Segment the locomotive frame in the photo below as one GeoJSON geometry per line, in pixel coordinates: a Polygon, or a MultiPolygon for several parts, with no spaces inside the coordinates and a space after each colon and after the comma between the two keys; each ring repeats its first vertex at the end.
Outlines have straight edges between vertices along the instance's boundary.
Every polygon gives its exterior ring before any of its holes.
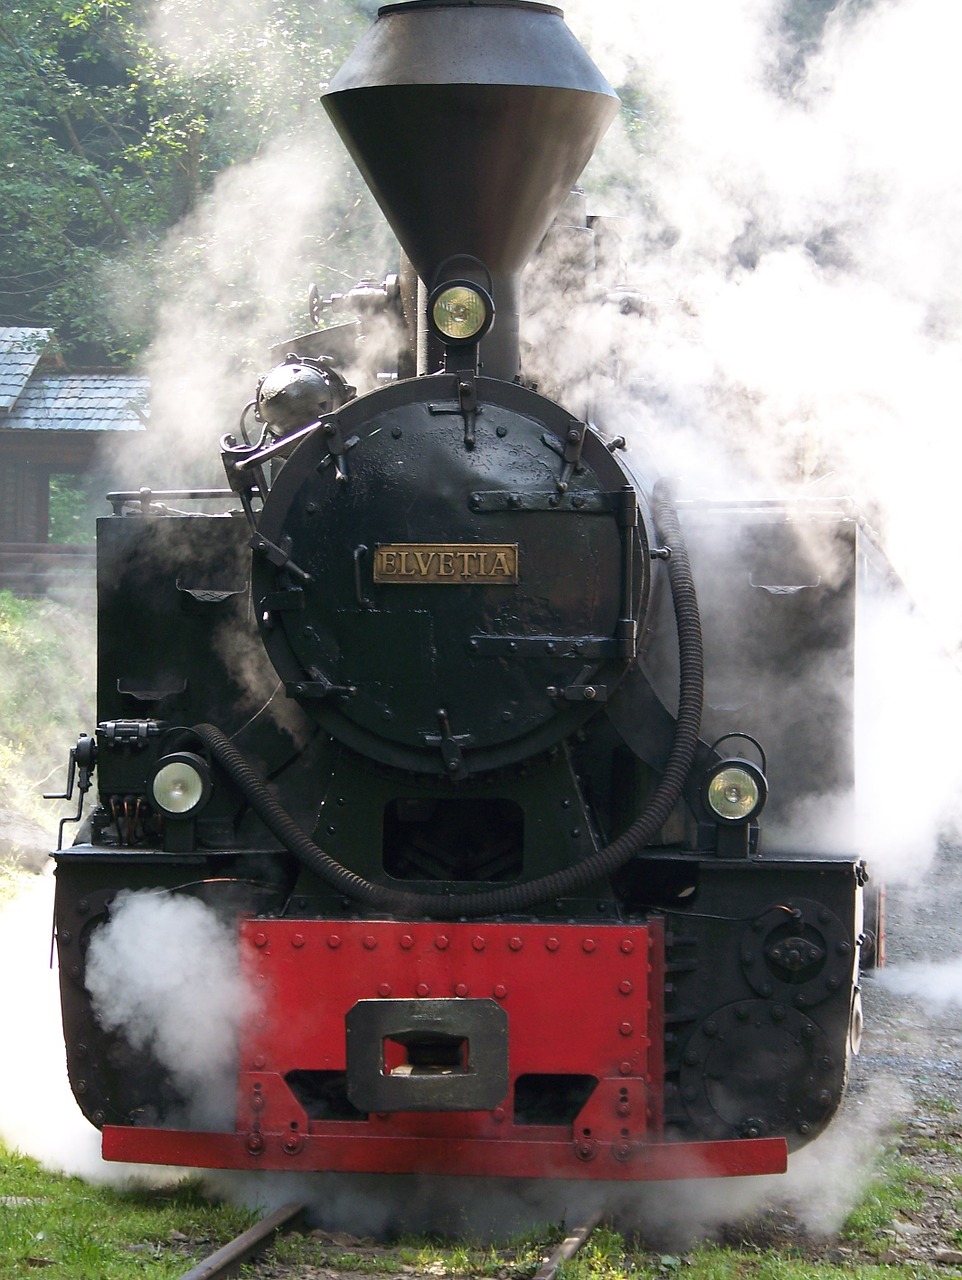
{"type": "Polygon", "coordinates": [[[223,441],[229,509],[195,516],[169,507],[209,492],[111,494],[116,514],[98,523],[98,729],[72,753],[86,789],[95,766],[100,802],[78,844],[58,851],[56,923],[69,1080],[109,1159],[211,1167],[637,1180],[782,1172],[790,1150],[820,1133],[839,1104],[860,1030],[858,969],[865,867],[855,855],[764,849],[760,820],[771,782],[771,812],[844,779],[851,746],[844,711],[801,684],[785,735],[784,692],[753,710],[747,688],[805,674],[784,634],[842,666],[851,663],[854,600],[865,539],[850,511],[713,508],[703,564],[746,537],[762,547],[776,578],[725,580],[745,633],[713,649],[705,666],[697,599],[718,584],[693,572],[684,537],[700,513],[676,509],[669,486],[635,472],[624,446],[522,383],[517,334],[520,271],[615,109],[615,97],[550,5],[517,0],[418,0],[388,6],[330,89],[327,105],[412,261],[406,303],[418,373],[357,398],[329,360],[296,351],[258,389],[259,441],[223,441]],[[205,1129],[152,1052],[104,1025],[86,982],[90,952],[128,892],[194,896],[232,923],[252,1008],[240,1022],[232,1126],[205,1129]],[[808,573],[810,531],[846,549],[846,570],[831,584],[792,576],[808,573]],[[742,692],[735,714],[712,692],[735,682],[742,692]],[[437,116],[472,128],[436,130],[437,116]],[[405,60],[416,46],[419,80],[405,60]]]}

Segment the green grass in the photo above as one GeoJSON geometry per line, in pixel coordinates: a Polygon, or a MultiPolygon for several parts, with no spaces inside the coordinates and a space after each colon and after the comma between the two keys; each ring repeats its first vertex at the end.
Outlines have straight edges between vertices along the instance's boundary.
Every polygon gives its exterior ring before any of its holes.
{"type": "Polygon", "coordinates": [[[61,791],[65,780],[68,756],[80,733],[93,731],[95,622],[91,605],[64,605],[48,600],[25,600],[0,590],[0,806],[10,807],[52,829],[65,810],[64,803],[43,802],[42,793],[61,791]]]}
{"type": "Polygon", "coordinates": [[[195,1184],[185,1183],[163,1190],[116,1190],[45,1172],[35,1161],[0,1148],[0,1275],[5,1280],[26,1280],[42,1273],[61,1280],[129,1280],[133,1277],[166,1280],[181,1276],[195,1263],[248,1226],[256,1215],[236,1206],[214,1205],[200,1194],[195,1184]]]}
{"type": "MultiPolygon", "coordinates": [[[[0,1148],[0,1278],[23,1280],[40,1272],[62,1280],[130,1280],[134,1277],[173,1280],[247,1226],[256,1215],[239,1207],[210,1203],[196,1183],[184,1182],[164,1190],[103,1188],[43,1171],[35,1161],[0,1148]]],[[[931,1177],[893,1149],[885,1155],[879,1176],[869,1185],[823,1261],[792,1239],[784,1247],[747,1241],[737,1246],[702,1241],[678,1256],[649,1251],[644,1244],[603,1226],[595,1230],[581,1251],[561,1267],[560,1280],[936,1280],[958,1272],[917,1262],[880,1262],[890,1249],[892,1223],[922,1207],[931,1177]]],[[[443,1278],[475,1277],[481,1280],[521,1280],[532,1275],[563,1235],[559,1228],[544,1228],[522,1235],[500,1248],[420,1237],[401,1240],[389,1247],[322,1234],[281,1237],[270,1252],[277,1263],[360,1275],[396,1275],[400,1271],[443,1278]]]]}
{"type": "Polygon", "coordinates": [[[915,1212],[924,1206],[924,1188],[929,1185],[928,1175],[897,1154],[892,1154],[886,1161],[881,1175],[872,1181],[856,1207],[849,1215],[841,1234],[843,1239],[855,1242],[869,1252],[883,1252],[888,1243],[879,1234],[890,1226],[899,1214],[915,1212]]]}

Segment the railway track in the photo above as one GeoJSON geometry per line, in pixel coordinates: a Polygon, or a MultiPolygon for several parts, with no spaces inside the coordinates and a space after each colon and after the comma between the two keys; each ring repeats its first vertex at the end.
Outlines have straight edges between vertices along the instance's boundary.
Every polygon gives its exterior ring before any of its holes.
{"type": "MultiPolygon", "coordinates": [[[[271,1212],[236,1238],[184,1273],[180,1280],[225,1280],[238,1275],[241,1267],[259,1255],[282,1233],[296,1229],[303,1217],[306,1207],[304,1203],[291,1203],[271,1212]]],[[[604,1214],[599,1210],[570,1228],[567,1235],[551,1253],[544,1258],[531,1280],[554,1280],[563,1263],[573,1257],[586,1242],[604,1214]]],[[[410,1280],[423,1280],[413,1275],[410,1280]]],[[[273,1270],[275,1276],[281,1274],[273,1270]]]]}
{"type": "Polygon", "coordinates": [[[226,1280],[238,1274],[241,1266],[264,1250],[282,1232],[293,1229],[301,1218],[306,1207],[303,1203],[298,1202],[286,1205],[268,1214],[240,1235],[184,1274],[180,1280],[226,1280]]]}

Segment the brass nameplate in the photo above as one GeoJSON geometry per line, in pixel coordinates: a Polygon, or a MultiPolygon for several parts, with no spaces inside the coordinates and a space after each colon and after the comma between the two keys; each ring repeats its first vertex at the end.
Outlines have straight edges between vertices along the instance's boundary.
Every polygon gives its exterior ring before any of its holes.
{"type": "Polygon", "coordinates": [[[373,569],[374,583],[510,585],[518,583],[518,544],[445,544],[426,543],[422,544],[384,544],[376,548],[373,569]]]}

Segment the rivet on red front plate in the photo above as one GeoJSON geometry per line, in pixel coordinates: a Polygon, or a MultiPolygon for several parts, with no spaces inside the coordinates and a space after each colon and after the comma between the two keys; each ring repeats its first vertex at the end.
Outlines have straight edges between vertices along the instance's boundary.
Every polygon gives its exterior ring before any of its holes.
{"type": "Polygon", "coordinates": [[[341,944],[341,940],[340,936],[336,934],[328,935],[327,944],[331,949],[337,949],[341,944]]]}
{"type": "Polygon", "coordinates": [[[374,950],[378,945],[376,937],[372,935],[366,935],[363,940],[363,945],[366,950],[374,950]]]}
{"type": "Polygon", "coordinates": [[[469,992],[469,989],[467,985],[463,983],[459,983],[454,987],[455,995],[462,998],[467,996],[469,992]]]}
{"type": "Polygon", "coordinates": [[[385,982],[380,984],[378,988],[378,994],[382,997],[387,997],[391,995],[392,990],[391,985],[385,982]]]}
{"type": "Polygon", "coordinates": [[[477,934],[472,940],[472,946],[474,950],[480,952],[486,947],[486,941],[484,937],[477,934]]]}
{"type": "Polygon", "coordinates": [[[584,952],[591,953],[595,951],[596,947],[596,942],[590,938],[585,938],[582,943],[582,948],[584,952]]]}
{"type": "Polygon", "coordinates": [[[620,993],[624,995],[628,995],[632,993],[633,989],[633,985],[631,981],[626,979],[621,981],[619,988],[620,993]]]}
{"type": "Polygon", "coordinates": [[[560,940],[552,936],[547,939],[545,944],[548,951],[554,952],[558,950],[560,946],[560,940]]]}
{"type": "Polygon", "coordinates": [[[509,940],[509,948],[513,951],[518,951],[524,947],[523,939],[519,936],[512,936],[509,940]]]}
{"type": "Polygon", "coordinates": [[[498,999],[504,999],[507,995],[507,988],[503,984],[499,984],[494,987],[493,995],[498,999]]]}
{"type": "Polygon", "coordinates": [[[435,947],[440,950],[444,950],[448,948],[449,944],[449,938],[445,935],[442,934],[437,936],[435,940],[435,947]]]}
{"type": "Polygon", "coordinates": [[[414,939],[409,935],[403,935],[400,940],[400,946],[404,949],[411,949],[414,944],[414,939]]]}
{"type": "Polygon", "coordinates": [[[268,940],[267,935],[262,932],[258,932],[254,937],[254,945],[259,948],[266,946],[268,940]]]}
{"type": "Polygon", "coordinates": [[[292,936],[291,943],[292,947],[297,948],[302,948],[305,944],[305,940],[303,935],[299,933],[292,936]]]}
{"type": "Polygon", "coordinates": [[[634,949],[634,943],[631,939],[627,938],[620,943],[620,949],[623,954],[631,954],[634,949]]]}

